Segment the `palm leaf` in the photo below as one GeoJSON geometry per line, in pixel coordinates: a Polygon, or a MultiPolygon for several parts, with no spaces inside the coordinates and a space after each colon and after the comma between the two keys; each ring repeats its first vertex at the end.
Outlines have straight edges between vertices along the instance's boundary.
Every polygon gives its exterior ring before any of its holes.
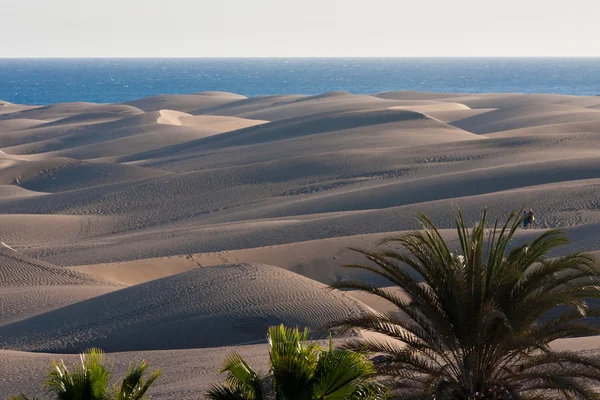
{"type": "Polygon", "coordinates": [[[142,400],[149,389],[162,373],[159,369],[155,371],[144,382],[144,379],[148,365],[146,361],[142,361],[141,363],[135,366],[130,365],[126,374],[119,385],[115,386],[114,393],[115,400],[142,400]]]}
{"type": "Polygon", "coordinates": [[[208,398],[215,400],[260,400],[273,397],[277,400],[347,399],[360,400],[378,400],[383,398],[386,393],[384,387],[373,379],[372,375],[376,372],[373,365],[364,354],[345,350],[335,350],[330,336],[329,350],[325,350],[316,344],[309,342],[310,331],[306,329],[291,328],[282,325],[269,327],[267,336],[270,347],[269,357],[271,365],[270,376],[260,378],[238,354],[234,353],[227,357],[221,372],[227,372],[228,376],[222,384],[213,386],[206,394],[208,398]]]}
{"type": "Polygon", "coordinates": [[[111,369],[105,365],[104,353],[98,349],[90,349],[80,354],[80,365],[70,371],[62,360],[58,361],[54,360],[52,364],[44,385],[48,392],[53,394],[58,399],[74,399],[105,400],[109,398],[109,393],[108,386],[111,374],[111,369]]]}
{"type": "Polygon", "coordinates": [[[215,385],[206,393],[206,397],[213,400],[250,400],[246,393],[242,392],[230,387],[222,385],[215,385]]]}
{"type": "Polygon", "coordinates": [[[377,251],[354,250],[364,255],[371,263],[350,265],[345,267],[363,269],[386,279],[397,288],[391,291],[358,281],[341,281],[332,286],[339,289],[360,290],[382,298],[397,307],[398,312],[391,314],[374,313],[345,319],[333,325],[343,330],[356,328],[384,334],[392,340],[353,339],[343,346],[348,349],[379,354],[374,360],[378,374],[390,378],[396,395],[405,398],[465,399],[484,398],[476,396],[505,396],[497,398],[600,398],[596,392],[581,382],[600,383],[597,364],[579,354],[552,351],[547,345],[554,340],[566,337],[599,333],[600,329],[588,322],[600,315],[600,310],[589,306],[588,299],[600,298],[600,268],[590,255],[578,252],[554,258],[550,257],[554,250],[567,244],[568,240],[560,230],[547,230],[527,245],[513,246],[515,234],[523,220],[521,210],[510,213],[504,221],[495,220],[488,229],[488,213],[484,211],[480,220],[470,230],[462,213],[457,208],[455,219],[459,250],[451,250],[441,233],[427,216],[420,215],[421,230],[384,239],[379,244],[387,246],[377,251]],[[395,295],[396,290],[406,294],[406,299],[395,295]]]}
{"type": "Polygon", "coordinates": [[[341,400],[349,398],[356,389],[356,385],[366,376],[374,374],[375,370],[370,362],[361,354],[344,350],[331,350],[322,354],[317,364],[314,378],[313,391],[313,396],[320,399],[341,400]]]}

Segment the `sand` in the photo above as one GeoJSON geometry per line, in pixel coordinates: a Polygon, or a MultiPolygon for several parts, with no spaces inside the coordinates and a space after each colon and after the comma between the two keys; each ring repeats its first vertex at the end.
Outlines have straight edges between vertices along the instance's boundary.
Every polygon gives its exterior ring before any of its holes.
{"type": "Polygon", "coordinates": [[[24,319],[96,296],[120,289],[124,285],[98,277],[60,267],[38,260],[32,259],[16,251],[4,243],[0,243],[0,326],[24,319]]]}
{"type": "Polygon", "coordinates": [[[328,291],[324,285],[277,267],[259,264],[234,264],[201,268],[116,291],[15,323],[0,327],[0,347],[20,350],[65,353],[74,353],[82,348],[99,347],[109,351],[147,350],[192,348],[261,343],[269,326],[283,323],[290,326],[304,326],[317,329],[343,317],[362,315],[368,309],[358,301],[338,291],[328,291]]]}
{"type": "MultiPolygon", "coordinates": [[[[265,373],[268,369],[268,348],[266,344],[252,345],[201,349],[143,351],[112,353],[108,355],[114,363],[116,377],[124,374],[130,362],[145,359],[154,367],[160,366],[164,373],[151,390],[152,399],[169,399],[196,400],[202,397],[203,393],[210,388],[212,384],[224,379],[224,376],[218,376],[215,371],[221,368],[224,356],[233,351],[239,353],[255,370],[265,373]]],[[[0,380],[0,393],[15,394],[20,390],[33,394],[42,396],[44,392],[38,378],[44,375],[51,359],[63,359],[69,366],[79,362],[78,356],[74,355],[23,352],[0,350],[0,372],[4,379],[0,380]]],[[[555,348],[580,351],[593,356],[600,356],[596,338],[558,340],[553,344],[555,348]]],[[[320,345],[327,346],[326,342],[320,345]]]]}
{"type": "MultiPolygon", "coordinates": [[[[547,228],[563,227],[575,242],[563,251],[580,249],[600,254],[600,98],[558,95],[425,93],[402,91],[364,95],[336,92],[307,96],[292,94],[251,98],[223,92],[155,96],[122,104],[65,103],[38,107],[0,102],[0,242],[0,373],[0,396],[22,389],[39,394],[42,371],[51,357],[66,357],[88,346],[101,346],[111,352],[121,370],[132,358],[146,357],[167,372],[153,398],[194,398],[217,379],[216,370],[231,345],[264,368],[264,331],[269,324],[282,322],[318,327],[340,316],[369,310],[391,311],[390,305],[362,294],[327,291],[324,285],[350,277],[388,285],[366,273],[340,267],[363,259],[347,247],[374,248],[379,238],[418,227],[414,220],[420,211],[429,214],[453,244],[451,206],[460,206],[471,224],[486,206],[493,217],[525,205],[536,211],[536,230],[519,232],[517,242],[526,241],[547,228]]],[[[600,345],[596,338],[581,338],[556,344],[594,352],[600,345]]]]}
{"type": "Polygon", "coordinates": [[[224,92],[202,92],[190,95],[163,95],[150,97],[136,100],[125,103],[126,104],[147,112],[152,111],[157,111],[163,109],[171,109],[182,112],[198,112],[204,109],[234,102],[247,99],[246,97],[237,94],[224,92]]]}

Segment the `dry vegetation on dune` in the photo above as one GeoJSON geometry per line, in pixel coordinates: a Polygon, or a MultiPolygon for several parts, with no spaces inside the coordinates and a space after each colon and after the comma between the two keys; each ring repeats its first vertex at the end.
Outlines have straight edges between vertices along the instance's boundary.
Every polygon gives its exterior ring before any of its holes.
{"type": "MultiPolygon", "coordinates": [[[[216,348],[263,341],[267,327],[281,322],[318,327],[342,317],[360,316],[372,311],[391,311],[390,305],[376,300],[376,296],[323,290],[327,285],[351,278],[381,286],[385,280],[361,271],[348,271],[339,265],[360,261],[346,247],[376,249],[376,242],[387,235],[417,228],[414,218],[419,211],[429,215],[452,248],[460,246],[449,210],[453,204],[461,207],[468,225],[477,221],[483,208],[496,218],[524,205],[536,211],[534,230],[515,232],[515,245],[528,242],[548,228],[564,228],[574,243],[551,254],[560,256],[576,250],[600,252],[600,98],[551,95],[390,92],[368,95],[335,92],[312,96],[287,95],[250,98],[229,93],[207,92],[190,95],[162,95],[120,104],[69,103],[43,106],[25,106],[0,102],[0,240],[9,247],[0,247],[0,377],[0,395],[15,388],[35,394],[39,388],[29,384],[53,356],[29,352],[76,353],[88,347],[103,346],[122,368],[128,359],[147,358],[168,373],[156,385],[156,398],[197,398],[198,388],[206,389],[213,383],[225,349],[216,348]],[[185,370],[204,367],[194,378],[185,370]],[[12,373],[5,364],[25,366],[12,373]]],[[[244,357],[264,368],[265,345],[237,347],[244,357]]]]}

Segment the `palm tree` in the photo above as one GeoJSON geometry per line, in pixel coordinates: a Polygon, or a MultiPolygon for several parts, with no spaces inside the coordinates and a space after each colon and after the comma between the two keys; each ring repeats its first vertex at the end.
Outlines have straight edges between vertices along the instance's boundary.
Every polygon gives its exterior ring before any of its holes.
{"type": "MultiPolygon", "coordinates": [[[[119,384],[115,384],[112,388],[108,385],[112,374],[112,369],[105,361],[105,354],[100,349],[90,349],[80,355],[81,365],[76,367],[71,373],[63,361],[53,361],[44,386],[55,400],[143,400],[150,387],[161,374],[160,369],[154,372],[144,381],[148,365],[144,360],[136,366],[130,366],[126,375],[119,384]]],[[[9,399],[12,400],[30,400],[24,394],[9,399]]]]}
{"type": "Polygon", "coordinates": [[[342,347],[351,350],[380,354],[373,359],[377,371],[392,387],[391,396],[407,399],[599,399],[600,395],[589,386],[600,383],[600,362],[576,352],[554,350],[550,344],[557,339],[599,333],[600,329],[589,322],[591,318],[599,316],[600,309],[589,305],[587,300],[600,298],[600,268],[591,256],[580,252],[552,258],[548,256],[551,251],[568,243],[561,230],[549,230],[538,236],[531,244],[515,246],[513,238],[522,220],[519,212],[513,212],[502,225],[497,221],[490,229],[486,228],[486,211],[472,230],[467,229],[462,213],[457,209],[455,221],[460,251],[453,251],[430,219],[423,215],[419,218],[422,230],[382,240],[381,244],[399,245],[399,251],[384,247],[375,252],[353,249],[365,255],[373,264],[345,266],[369,271],[387,279],[395,288],[381,288],[361,281],[347,281],[334,284],[335,288],[363,291],[387,300],[399,309],[396,313],[371,313],[361,317],[349,318],[335,325],[342,330],[357,328],[385,335],[387,339],[359,338],[351,340],[342,347]]]}
{"type": "Polygon", "coordinates": [[[383,398],[384,388],[370,377],[375,373],[372,363],[364,355],[350,351],[333,349],[330,338],[329,350],[325,350],[313,343],[307,343],[310,333],[308,329],[301,331],[297,328],[287,328],[282,325],[270,327],[268,331],[269,354],[271,367],[270,376],[262,376],[255,372],[238,354],[234,353],[228,356],[220,373],[227,372],[228,374],[223,384],[215,386],[207,393],[207,398],[215,400],[260,400],[270,398],[281,400],[308,400],[317,399],[340,400],[346,399],[361,400],[377,400],[383,398]]]}

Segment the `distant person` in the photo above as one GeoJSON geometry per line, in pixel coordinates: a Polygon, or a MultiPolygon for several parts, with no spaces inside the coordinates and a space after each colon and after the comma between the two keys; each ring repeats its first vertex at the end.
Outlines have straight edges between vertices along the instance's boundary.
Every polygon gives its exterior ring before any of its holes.
{"type": "Polygon", "coordinates": [[[523,210],[523,227],[524,229],[528,229],[529,221],[529,215],[528,211],[523,210]]]}
{"type": "Polygon", "coordinates": [[[526,219],[527,221],[527,228],[525,229],[532,229],[533,225],[533,223],[535,219],[532,209],[529,209],[526,219]]]}
{"type": "Polygon", "coordinates": [[[527,210],[529,211],[523,211],[524,216],[523,219],[523,228],[526,229],[532,229],[532,226],[535,219],[532,209],[527,210]]]}

